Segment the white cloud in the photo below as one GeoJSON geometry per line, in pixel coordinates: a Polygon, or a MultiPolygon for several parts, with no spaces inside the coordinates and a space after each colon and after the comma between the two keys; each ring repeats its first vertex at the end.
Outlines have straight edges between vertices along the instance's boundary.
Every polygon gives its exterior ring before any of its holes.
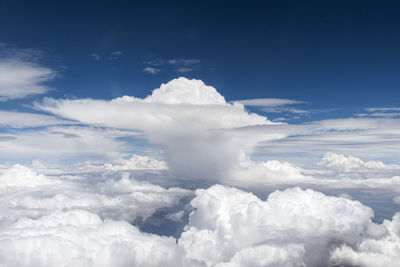
{"type": "Polygon", "coordinates": [[[400,166],[396,165],[386,165],[382,162],[378,161],[370,161],[364,162],[359,158],[351,156],[347,156],[340,154],[333,153],[329,152],[330,153],[326,153],[319,164],[327,167],[333,169],[342,171],[347,172],[357,169],[364,169],[362,168],[371,169],[400,169],[400,166]]]}
{"type": "Polygon", "coordinates": [[[177,68],[176,71],[178,73],[183,73],[190,72],[194,70],[194,68],[180,67],[181,68],[177,68]]]}
{"type": "Polygon", "coordinates": [[[143,69],[145,70],[142,71],[152,74],[156,74],[158,72],[162,70],[154,67],[160,66],[163,66],[163,69],[168,69],[166,70],[173,68],[176,73],[184,73],[193,71],[199,68],[200,64],[202,61],[200,59],[180,58],[174,58],[176,59],[171,59],[167,60],[163,59],[158,59],[148,60],[144,61],[144,65],[149,65],[143,69]]]}
{"type": "Polygon", "coordinates": [[[162,84],[159,88],[152,91],[152,94],[145,98],[144,101],[148,103],[173,104],[203,105],[226,105],[225,98],[217,92],[217,91],[214,87],[205,85],[201,80],[190,80],[180,77],[182,78],[175,79],[166,84],[162,84]]]}
{"type": "Polygon", "coordinates": [[[400,108],[398,107],[385,107],[383,108],[370,108],[366,109],[366,111],[371,112],[382,111],[380,112],[395,111],[400,111],[400,108]]]}
{"type": "Polygon", "coordinates": [[[146,67],[143,69],[143,73],[144,72],[151,74],[156,74],[162,70],[160,69],[159,69],[152,67],[146,67]]]}
{"type": "Polygon", "coordinates": [[[16,112],[10,111],[0,110],[0,127],[22,128],[35,127],[47,126],[54,125],[61,125],[76,124],[76,122],[55,118],[57,117],[47,115],[32,113],[16,112]]]}
{"type": "Polygon", "coordinates": [[[316,182],[313,177],[308,176],[304,174],[305,170],[291,163],[276,160],[262,161],[254,161],[242,154],[242,158],[239,162],[239,164],[232,173],[232,177],[228,179],[230,183],[242,186],[268,185],[275,184],[292,184],[309,182],[307,183],[316,182]]]}
{"type": "Polygon", "coordinates": [[[388,234],[378,239],[370,239],[368,238],[364,240],[355,247],[344,245],[334,250],[331,256],[332,261],[338,264],[343,264],[355,266],[373,267],[380,266],[384,266],[393,267],[397,266],[400,259],[400,213],[396,213],[392,221],[385,220],[383,224],[388,231],[388,234]]]}
{"type": "Polygon", "coordinates": [[[157,160],[146,156],[132,155],[131,159],[125,160],[126,159],[121,159],[113,163],[106,163],[104,164],[104,168],[108,170],[115,170],[113,171],[120,170],[160,170],[167,169],[168,167],[166,163],[167,162],[157,160]]]}
{"type": "Polygon", "coordinates": [[[226,263],[219,266],[304,266],[329,266],[329,252],[339,244],[356,245],[365,238],[379,239],[388,233],[385,226],[375,224],[371,222],[372,210],[358,202],[343,198],[329,197],[312,190],[303,190],[296,188],[272,192],[266,201],[261,200],[252,194],[232,188],[218,185],[205,190],[196,190],[196,197],[191,203],[195,209],[190,216],[189,222],[177,243],[185,250],[187,258],[206,263],[208,267],[220,263],[226,263]]]}
{"type": "Polygon", "coordinates": [[[398,151],[400,148],[400,119],[372,118],[347,118],[345,119],[334,119],[317,121],[295,125],[284,125],[277,127],[259,127],[264,128],[264,132],[274,131],[276,133],[282,133],[288,137],[273,142],[267,141],[259,144],[255,151],[263,154],[269,158],[288,160],[295,163],[299,163],[309,165],[320,159],[327,151],[339,154],[350,154],[356,157],[363,157],[366,161],[380,159],[384,159],[390,162],[397,162],[398,151]]]}
{"type": "Polygon", "coordinates": [[[26,266],[49,267],[58,265],[69,266],[91,266],[96,267],[121,266],[182,266],[182,258],[173,238],[142,233],[135,227],[125,222],[109,220],[102,221],[96,214],[80,210],[72,210],[64,212],[56,212],[34,220],[25,218],[21,218],[15,223],[0,230],[0,258],[3,266],[26,266]]]}
{"type": "Polygon", "coordinates": [[[123,52],[118,50],[119,51],[114,51],[110,53],[109,58],[109,59],[114,60],[119,59],[122,55],[123,57],[123,52]]]}
{"type": "Polygon", "coordinates": [[[94,53],[92,54],[91,55],[92,59],[96,61],[98,61],[102,58],[99,57],[101,56],[95,53],[94,53]]]}
{"type": "MultiPolygon", "coordinates": [[[[144,222],[160,208],[166,209],[179,205],[182,198],[191,196],[191,191],[172,187],[167,189],[144,181],[139,181],[130,177],[129,173],[123,173],[122,177],[117,173],[104,173],[99,178],[99,172],[91,175],[71,174],[44,175],[38,173],[30,168],[17,164],[3,170],[0,174],[0,212],[2,216],[0,224],[12,222],[21,217],[37,218],[61,210],[81,209],[93,212],[106,219],[124,220],[132,223],[138,220],[144,222]]],[[[177,213],[173,209],[172,214],[177,213]]]]}
{"type": "Polygon", "coordinates": [[[233,101],[239,103],[240,103],[246,106],[255,106],[270,107],[274,107],[288,105],[300,104],[304,104],[306,102],[295,100],[286,99],[274,98],[261,98],[259,99],[253,99],[239,100],[233,101]]]}
{"type": "Polygon", "coordinates": [[[39,174],[32,170],[19,164],[15,164],[10,168],[6,170],[0,174],[0,189],[12,187],[34,187],[42,185],[47,185],[53,183],[43,175],[39,174]]]}
{"type": "Polygon", "coordinates": [[[175,65],[193,65],[201,63],[201,60],[197,59],[188,59],[181,58],[177,59],[171,59],[167,61],[168,64],[175,65]]]}
{"type": "Polygon", "coordinates": [[[0,61],[0,101],[5,101],[13,99],[23,98],[31,95],[42,94],[50,90],[50,88],[44,84],[51,80],[56,76],[56,72],[52,69],[41,66],[35,63],[16,58],[2,58],[0,61]]]}
{"type": "MultiPolygon", "coordinates": [[[[145,222],[160,209],[168,211],[162,219],[180,223],[186,212],[182,206],[178,209],[171,208],[180,204],[181,199],[192,195],[191,191],[178,188],[165,188],[132,178],[126,173],[120,178],[97,174],[86,176],[72,175],[55,175],[45,176],[19,164],[2,170],[0,177],[1,184],[9,183],[5,186],[0,186],[0,261],[7,266],[52,266],[56,263],[71,264],[75,266],[158,266],[162,263],[166,266],[308,266],[327,266],[334,263],[375,266],[381,262],[390,263],[398,261],[400,213],[391,221],[386,221],[380,225],[371,222],[373,211],[359,202],[340,197],[331,197],[315,191],[292,188],[271,193],[265,201],[250,193],[227,186],[215,185],[205,190],[199,189],[191,203],[193,209],[186,227],[177,242],[172,238],[143,233],[127,222],[136,223],[145,222]]],[[[296,174],[297,167],[280,162],[272,162],[268,168],[273,171],[291,170],[296,174]]]]}
{"type": "Polygon", "coordinates": [[[58,115],[62,117],[78,120],[83,123],[105,125],[103,126],[140,130],[151,143],[164,151],[165,159],[172,172],[183,177],[187,177],[207,179],[219,179],[223,176],[227,176],[232,166],[239,158],[240,153],[247,152],[261,139],[274,138],[275,134],[255,136],[248,140],[246,132],[231,132],[234,128],[258,125],[276,125],[265,117],[246,111],[243,105],[227,103],[222,95],[217,92],[215,88],[205,85],[201,80],[189,80],[185,78],[175,79],[155,90],[147,97],[143,99],[127,96],[122,97],[108,101],[85,99],[81,100],[61,100],[47,99],[41,104],[37,104],[38,108],[58,115]],[[104,111],[99,115],[98,110],[104,111]]]}
{"type": "Polygon", "coordinates": [[[127,131],[120,131],[113,129],[106,129],[98,127],[93,127],[77,126],[73,126],[53,126],[42,129],[23,129],[16,131],[6,132],[0,133],[0,159],[4,161],[13,161],[17,162],[25,160],[39,159],[48,162],[56,163],[58,161],[67,160],[70,162],[82,161],[82,159],[100,160],[114,160],[122,157],[131,149],[130,145],[117,139],[120,137],[133,136],[135,133],[127,131]]]}

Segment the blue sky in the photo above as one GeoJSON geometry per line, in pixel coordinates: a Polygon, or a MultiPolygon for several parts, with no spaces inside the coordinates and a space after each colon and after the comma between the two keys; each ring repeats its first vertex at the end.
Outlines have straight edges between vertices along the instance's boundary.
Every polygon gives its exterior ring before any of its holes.
{"type": "Polygon", "coordinates": [[[50,1],[31,2],[27,1],[2,1],[0,11],[0,30],[1,42],[19,48],[35,49],[42,52],[41,63],[57,71],[59,77],[48,84],[58,90],[50,93],[53,97],[73,96],[109,99],[126,94],[141,97],[148,95],[151,89],[178,76],[200,79],[214,86],[229,100],[272,97],[308,101],[307,109],[339,109],[338,116],[345,109],[359,109],[371,107],[389,107],[397,105],[399,97],[399,56],[398,48],[400,44],[398,8],[396,1],[385,1],[379,5],[372,1],[337,1],[333,2],[309,1],[255,1],[247,3],[239,1],[193,2],[145,2],[119,1],[115,3],[100,1],[72,1],[61,3],[50,1]],[[182,63],[155,65],[148,62],[175,60],[197,60],[196,65],[182,63]],[[146,67],[161,69],[154,75],[143,72],[146,67]],[[113,58],[112,53],[122,53],[113,58]]]}

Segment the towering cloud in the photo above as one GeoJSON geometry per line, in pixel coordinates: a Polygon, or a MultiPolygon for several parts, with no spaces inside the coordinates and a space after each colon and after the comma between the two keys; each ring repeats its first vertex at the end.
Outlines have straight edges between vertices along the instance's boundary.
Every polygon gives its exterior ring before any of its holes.
{"type": "Polygon", "coordinates": [[[238,103],[230,104],[213,87],[205,85],[202,81],[179,78],[171,81],[154,90],[151,95],[143,99],[126,96],[107,101],[87,99],[79,100],[61,100],[47,99],[36,107],[46,111],[67,118],[90,124],[96,124],[127,129],[142,130],[149,141],[164,151],[165,159],[173,173],[184,178],[198,178],[215,180],[227,176],[234,165],[238,162],[241,153],[248,153],[259,140],[277,137],[272,134],[267,134],[250,137],[232,129],[258,125],[270,125],[275,124],[264,117],[246,111],[243,105],[238,103]]]}

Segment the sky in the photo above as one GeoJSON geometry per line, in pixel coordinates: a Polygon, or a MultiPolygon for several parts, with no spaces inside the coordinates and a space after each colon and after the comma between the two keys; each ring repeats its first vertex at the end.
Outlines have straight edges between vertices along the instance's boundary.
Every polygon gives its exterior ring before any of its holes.
{"type": "Polygon", "coordinates": [[[384,1],[378,4],[374,1],[333,1],[329,2],[313,1],[251,1],[247,4],[240,1],[193,2],[179,1],[119,1],[115,2],[103,1],[58,1],[2,1],[0,34],[4,43],[18,47],[38,50],[43,53],[42,63],[56,70],[60,77],[48,84],[59,90],[50,94],[59,97],[66,95],[81,97],[112,98],[126,94],[146,97],[150,89],[181,75],[206,81],[216,87],[229,100],[272,97],[307,101],[310,109],[359,109],[377,107],[396,106],[399,95],[397,88],[399,80],[399,53],[400,37],[398,31],[399,22],[397,1],[384,1]],[[155,69],[157,74],[142,75],[145,68],[155,69]],[[168,60],[177,60],[176,64],[156,64],[168,60]]]}
{"type": "Polygon", "coordinates": [[[228,267],[251,266],[329,266],[392,267],[400,261],[400,107],[399,103],[400,37],[400,5],[395,1],[53,1],[0,1],[0,215],[0,267],[56,266],[177,266],[228,267]]]}

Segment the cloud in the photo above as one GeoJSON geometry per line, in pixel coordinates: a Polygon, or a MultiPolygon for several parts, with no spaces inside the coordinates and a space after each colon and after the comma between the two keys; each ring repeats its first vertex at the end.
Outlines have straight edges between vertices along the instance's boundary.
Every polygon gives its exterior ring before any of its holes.
{"type": "Polygon", "coordinates": [[[152,67],[146,67],[143,69],[143,73],[144,72],[151,74],[156,74],[162,70],[160,69],[159,69],[152,67]]]}
{"type": "Polygon", "coordinates": [[[355,116],[362,117],[370,117],[375,118],[373,117],[380,118],[393,118],[400,117],[400,108],[396,107],[385,107],[381,108],[369,108],[365,109],[366,113],[355,114],[357,115],[355,116]]]}
{"type": "Polygon", "coordinates": [[[121,51],[114,51],[110,53],[109,58],[109,59],[114,60],[119,59],[122,55],[123,57],[123,52],[121,51]]]}
{"type": "Polygon", "coordinates": [[[96,61],[98,61],[102,58],[99,57],[101,56],[95,53],[94,53],[92,54],[91,55],[92,59],[96,61]]]}
{"type": "MultiPolygon", "coordinates": [[[[160,88],[153,90],[152,94],[143,99],[127,96],[114,99],[109,101],[86,99],[80,100],[61,100],[47,99],[42,103],[35,105],[40,109],[62,117],[77,120],[83,123],[143,131],[149,142],[164,151],[165,160],[173,173],[181,177],[189,177],[214,180],[229,175],[230,169],[238,161],[240,153],[250,151],[252,146],[256,144],[260,137],[252,136],[252,139],[246,140],[246,132],[236,132],[232,130],[237,128],[258,125],[276,125],[265,117],[246,111],[243,105],[237,103],[231,104],[226,102],[224,97],[218,93],[214,87],[206,85],[201,80],[191,80],[184,78],[178,78],[160,86],[160,88]],[[98,110],[105,111],[99,116],[98,110]]],[[[262,133],[261,138],[275,138],[274,134],[266,136],[262,133]]]]}
{"type": "Polygon", "coordinates": [[[44,67],[36,63],[32,62],[16,57],[11,57],[7,58],[0,58],[0,101],[4,101],[22,98],[33,95],[43,94],[50,90],[50,88],[44,84],[56,77],[56,72],[50,68],[44,67]]]}
{"type": "Polygon", "coordinates": [[[34,187],[42,185],[47,185],[53,183],[43,175],[39,174],[32,170],[19,164],[15,164],[10,168],[6,170],[0,174],[0,189],[12,187],[34,187]]]}
{"type": "Polygon", "coordinates": [[[178,188],[166,188],[131,178],[128,173],[124,173],[121,178],[106,175],[81,176],[60,174],[47,176],[40,174],[28,167],[20,165],[14,165],[0,171],[0,246],[0,262],[5,266],[53,266],[57,263],[76,266],[158,266],[162,263],[168,266],[184,266],[181,250],[176,244],[175,238],[159,236],[141,232],[138,228],[144,224],[161,208],[167,221],[170,217],[179,222],[174,206],[181,206],[181,199],[192,195],[191,191],[178,188]]]}
{"type": "Polygon", "coordinates": [[[10,130],[0,133],[0,159],[4,161],[11,161],[18,162],[26,160],[39,159],[53,163],[66,160],[71,163],[75,162],[79,162],[84,159],[99,160],[113,160],[121,158],[134,146],[118,138],[136,135],[131,131],[121,131],[107,128],[80,126],[72,125],[70,126],[50,126],[45,128],[41,128],[10,130]]]}
{"type": "Polygon", "coordinates": [[[105,169],[112,170],[160,170],[167,169],[168,167],[165,161],[159,161],[146,156],[133,155],[130,159],[126,160],[118,160],[117,162],[110,164],[112,163],[105,163],[104,165],[105,169]]]}
{"type": "MultiPolygon", "coordinates": [[[[0,186],[0,258],[2,263],[8,266],[52,266],[56,263],[71,264],[75,266],[158,266],[162,264],[168,266],[326,266],[332,264],[347,264],[375,266],[381,262],[397,262],[400,243],[400,212],[390,221],[386,220],[381,224],[372,223],[373,210],[359,202],[348,198],[328,196],[313,190],[304,190],[297,187],[272,192],[265,201],[248,192],[227,186],[219,185],[197,190],[190,206],[191,213],[187,224],[177,239],[141,232],[139,228],[157,218],[159,224],[166,221],[178,224],[185,220],[188,209],[182,205],[182,199],[193,196],[191,191],[179,188],[166,188],[134,179],[125,173],[119,178],[106,173],[82,176],[82,175],[61,174],[45,176],[21,165],[16,165],[1,170],[0,183],[6,186],[0,186]],[[165,214],[160,217],[153,217],[157,214],[165,214]]],[[[281,163],[273,162],[269,169],[295,168],[281,163]]]]}
{"type": "Polygon", "coordinates": [[[382,266],[386,266],[393,267],[397,265],[400,259],[399,253],[400,249],[400,213],[396,213],[391,221],[386,220],[382,223],[388,231],[388,234],[379,239],[365,239],[354,247],[343,245],[333,251],[331,257],[332,261],[338,264],[343,264],[355,266],[363,266],[367,267],[382,266]]]}
{"type": "Polygon", "coordinates": [[[21,218],[15,223],[0,230],[0,258],[3,266],[29,266],[48,267],[62,264],[68,266],[141,266],[182,266],[180,251],[176,246],[173,238],[142,233],[135,227],[125,222],[109,220],[102,221],[96,214],[80,210],[72,210],[64,212],[59,211],[36,219],[21,218]]]}
{"type": "Polygon", "coordinates": [[[302,101],[286,99],[274,98],[260,98],[258,99],[254,99],[238,100],[234,101],[234,102],[240,103],[246,106],[255,106],[270,107],[274,107],[287,105],[302,104],[307,103],[303,101],[302,101]]]}
{"type": "Polygon", "coordinates": [[[232,101],[235,103],[240,103],[246,106],[249,106],[261,108],[261,111],[272,114],[283,114],[283,113],[287,114],[289,118],[283,118],[281,117],[274,120],[276,121],[284,121],[290,119],[296,119],[301,118],[298,116],[304,116],[309,114],[310,112],[306,110],[287,106],[294,105],[304,104],[307,102],[302,101],[286,99],[274,98],[261,98],[259,99],[251,99],[232,101]],[[297,116],[293,116],[293,114],[296,115],[297,116]]]}
{"type": "Polygon", "coordinates": [[[350,200],[344,198],[330,197],[312,190],[303,190],[296,188],[272,192],[266,201],[261,200],[252,194],[233,188],[217,185],[206,190],[200,189],[196,191],[196,196],[191,203],[195,210],[191,213],[188,224],[178,241],[179,245],[184,248],[186,256],[190,259],[202,262],[209,266],[328,266],[330,262],[330,251],[339,245],[345,244],[351,246],[357,245],[365,239],[376,239],[384,237],[388,231],[384,225],[378,225],[371,222],[373,211],[359,202],[350,200]]]}
{"type": "Polygon", "coordinates": [[[136,98],[128,95],[108,101],[87,99],[75,100],[61,100],[47,99],[35,106],[40,109],[68,119],[74,119],[83,123],[143,132],[141,137],[147,139],[152,148],[162,151],[161,155],[169,167],[170,176],[199,181],[210,180],[225,181],[238,186],[282,184],[309,183],[320,186],[324,178],[330,178],[328,186],[334,186],[335,179],[340,179],[343,187],[354,186],[364,187],[360,179],[387,179],[370,181],[379,186],[384,186],[384,182],[397,183],[397,179],[392,179],[398,170],[394,165],[380,163],[373,157],[396,155],[399,149],[398,122],[394,119],[353,118],[324,120],[296,125],[279,124],[271,122],[267,118],[247,111],[241,103],[229,103],[211,86],[205,85],[202,81],[179,78],[162,85],[145,98],[136,98]],[[252,160],[253,153],[264,156],[267,160],[252,160]],[[364,161],[355,159],[359,155],[367,155],[373,159],[364,161]],[[344,152],[354,154],[351,158],[339,159],[344,152]],[[324,154],[325,158],[319,166],[314,165],[324,154]],[[106,111],[99,117],[98,110],[106,111]],[[351,167],[355,163],[359,168],[351,167]],[[377,168],[365,168],[373,165],[377,168]],[[299,153],[306,156],[298,157],[299,153]],[[334,154],[325,154],[329,151],[334,154]],[[298,167],[302,165],[309,168],[298,167]]]}
{"type": "Polygon", "coordinates": [[[362,168],[371,169],[400,169],[400,166],[396,165],[386,165],[382,162],[378,161],[370,161],[364,162],[359,158],[350,156],[346,156],[341,154],[332,153],[328,152],[330,153],[326,153],[319,164],[328,167],[328,168],[342,171],[347,172],[357,169],[364,169],[362,168]]]}
{"type": "Polygon", "coordinates": [[[68,120],[59,119],[53,116],[46,115],[40,114],[23,112],[19,112],[0,110],[0,127],[21,128],[38,127],[54,125],[60,125],[77,124],[75,122],[68,120]]]}
{"type": "Polygon", "coordinates": [[[313,164],[329,151],[338,154],[350,154],[356,157],[360,157],[370,160],[383,159],[390,162],[397,162],[397,152],[400,148],[399,143],[400,137],[399,132],[400,128],[399,119],[377,118],[347,118],[343,119],[337,119],[323,120],[294,125],[284,125],[277,127],[269,127],[260,126],[265,132],[273,131],[287,136],[273,142],[265,140],[254,150],[258,153],[263,153],[267,158],[282,159],[297,163],[308,165],[313,164]]]}
{"type": "Polygon", "coordinates": [[[181,58],[177,59],[171,59],[167,61],[168,64],[175,65],[192,65],[201,63],[201,60],[197,59],[188,59],[181,58]]]}
{"type": "Polygon", "coordinates": [[[392,111],[400,111],[400,108],[398,107],[386,107],[384,108],[370,108],[366,109],[366,111],[370,112],[383,111],[381,112],[392,111]]]}
{"type": "Polygon", "coordinates": [[[190,72],[194,70],[194,68],[180,67],[181,68],[177,68],[176,71],[178,73],[183,73],[190,72]]]}
{"type": "Polygon", "coordinates": [[[156,59],[143,61],[145,65],[149,65],[143,70],[151,74],[155,74],[161,70],[156,68],[155,67],[159,66],[163,66],[168,69],[168,65],[174,67],[174,71],[178,73],[184,73],[193,71],[199,68],[201,62],[203,62],[199,59],[187,58],[189,59],[181,58],[174,58],[176,59],[171,59],[167,60],[163,59],[156,59]]]}
{"type": "Polygon", "coordinates": [[[292,184],[309,182],[308,183],[316,182],[313,177],[304,174],[306,171],[300,167],[290,163],[276,160],[258,161],[251,160],[248,156],[242,155],[243,157],[232,173],[230,179],[228,179],[230,183],[242,186],[266,185],[277,184],[292,184]]]}
{"type": "Polygon", "coordinates": [[[1,223],[12,222],[21,217],[37,218],[41,216],[45,216],[53,212],[80,209],[95,213],[105,219],[124,220],[131,223],[135,223],[139,226],[148,219],[161,208],[165,211],[172,210],[164,215],[177,213],[172,207],[181,205],[181,199],[192,196],[191,191],[172,187],[167,189],[144,181],[137,180],[130,176],[128,172],[124,172],[122,176],[117,172],[104,172],[100,178],[99,173],[87,174],[72,174],[62,170],[57,174],[45,175],[39,173],[31,168],[17,164],[5,169],[0,172],[0,210],[2,214],[1,223]]]}

